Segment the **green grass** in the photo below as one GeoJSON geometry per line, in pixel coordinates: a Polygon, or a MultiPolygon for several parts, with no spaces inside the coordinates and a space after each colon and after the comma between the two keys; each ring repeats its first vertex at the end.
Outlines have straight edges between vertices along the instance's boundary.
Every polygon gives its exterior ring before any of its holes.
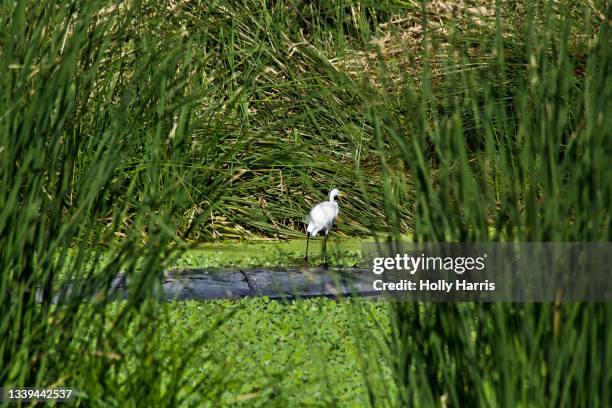
{"type": "MultiPolygon", "coordinates": [[[[441,1],[189,1],[160,4],[146,0],[41,2],[20,0],[0,4],[0,273],[0,386],[78,385],[82,405],[169,406],[223,402],[255,392],[257,396],[243,402],[282,406],[301,398],[322,405],[402,405],[539,406],[603,406],[612,398],[610,304],[390,304],[388,336],[376,347],[360,341],[376,341],[385,330],[367,326],[367,312],[318,300],[287,306],[244,300],[234,312],[232,303],[166,306],[156,302],[156,289],[165,269],[178,259],[187,266],[286,265],[285,255],[259,248],[187,252],[207,241],[303,238],[305,213],[335,186],[347,194],[334,235],[341,251],[351,259],[354,249],[342,241],[376,236],[398,240],[407,233],[416,241],[611,241],[612,178],[608,169],[612,156],[610,6],[606,1],[578,2],[529,1],[474,4],[453,7],[441,1]],[[327,344],[310,337],[327,317],[345,321],[358,331],[351,338],[362,357],[348,380],[342,377],[354,364],[314,364],[307,389],[296,395],[292,382],[249,362],[223,365],[232,375],[231,395],[225,395],[225,378],[198,369],[224,360],[220,330],[236,331],[256,320],[259,307],[263,316],[289,313],[277,325],[288,324],[304,347],[328,347],[337,362],[346,340],[323,323],[327,344]],[[51,305],[50,290],[59,280],[88,276],[81,289],[98,293],[91,302],[51,305]],[[182,307],[204,310],[185,312],[186,319],[205,318],[211,330],[192,331],[193,337],[159,327],[182,307]],[[112,277],[121,271],[132,277],[129,300],[115,304],[106,296],[112,277]],[[343,379],[327,382],[326,373],[343,379]]],[[[268,346],[252,327],[240,339],[262,360],[268,346]]],[[[283,343],[269,361],[277,368],[289,360],[290,345],[283,343]]],[[[279,244],[293,265],[301,255],[299,243],[279,244]]]]}
{"type": "MultiPolygon", "coordinates": [[[[203,268],[244,267],[275,267],[304,266],[306,240],[275,241],[259,242],[213,243],[200,245],[183,253],[171,266],[177,268],[203,268]]],[[[328,261],[331,266],[355,266],[361,261],[361,243],[366,241],[336,238],[331,235],[327,242],[328,261]]],[[[309,260],[312,265],[322,262],[322,240],[313,238],[309,247],[309,260]]]]}

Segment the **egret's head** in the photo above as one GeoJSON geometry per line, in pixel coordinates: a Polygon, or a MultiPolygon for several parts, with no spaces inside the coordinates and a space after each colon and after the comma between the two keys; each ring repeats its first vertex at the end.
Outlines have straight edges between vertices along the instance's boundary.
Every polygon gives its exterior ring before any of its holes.
{"type": "Polygon", "coordinates": [[[334,202],[338,200],[338,199],[341,195],[340,191],[338,189],[334,189],[330,192],[329,199],[330,197],[330,201],[334,202]]]}

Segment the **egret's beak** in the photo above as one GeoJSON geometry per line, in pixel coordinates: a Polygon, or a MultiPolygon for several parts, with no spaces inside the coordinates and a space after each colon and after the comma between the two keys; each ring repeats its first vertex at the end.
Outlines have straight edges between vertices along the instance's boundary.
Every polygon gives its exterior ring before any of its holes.
{"type": "Polygon", "coordinates": [[[348,196],[345,193],[341,192],[340,192],[338,196],[339,199],[343,199],[344,198],[348,196]]]}

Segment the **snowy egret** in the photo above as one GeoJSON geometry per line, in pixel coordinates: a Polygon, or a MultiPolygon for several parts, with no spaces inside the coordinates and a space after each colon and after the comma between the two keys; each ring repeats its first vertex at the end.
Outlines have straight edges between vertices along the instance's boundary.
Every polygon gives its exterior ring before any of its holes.
{"type": "Polygon", "coordinates": [[[308,223],[307,228],[307,239],[305,261],[308,262],[308,246],[310,237],[315,236],[320,232],[325,234],[323,241],[323,250],[324,264],[327,265],[326,248],[326,243],[328,234],[338,215],[339,211],[339,207],[337,201],[341,194],[339,190],[333,189],[329,195],[329,201],[322,202],[313,207],[307,218],[308,223]]]}

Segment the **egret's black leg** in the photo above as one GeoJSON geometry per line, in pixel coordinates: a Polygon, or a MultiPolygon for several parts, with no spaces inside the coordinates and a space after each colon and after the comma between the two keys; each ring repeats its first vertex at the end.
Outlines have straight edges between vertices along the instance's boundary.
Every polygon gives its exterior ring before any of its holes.
{"type": "Polygon", "coordinates": [[[327,259],[326,250],[326,246],[328,235],[326,234],[323,240],[323,259],[324,267],[327,268],[327,259]]]}
{"type": "Polygon", "coordinates": [[[306,263],[306,266],[308,266],[308,249],[309,243],[310,233],[307,232],[307,238],[306,249],[306,253],[304,259],[306,263]]]}

